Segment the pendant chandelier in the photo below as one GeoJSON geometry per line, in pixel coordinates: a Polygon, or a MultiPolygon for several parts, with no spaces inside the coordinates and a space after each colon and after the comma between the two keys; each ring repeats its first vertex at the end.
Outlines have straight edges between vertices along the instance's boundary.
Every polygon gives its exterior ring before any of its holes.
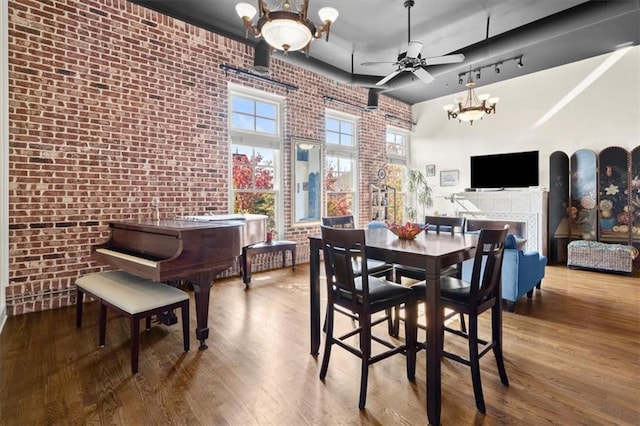
{"type": "Polygon", "coordinates": [[[456,118],[460,121],[469,122],[471,126],[475,120],[482,119],[485,114],[495,113],[496,109],[496,105],[499,101],[499,97],[492,97],[488,94],[484,94],[476,95],[474,89],[476,83],[472,80],[471,73],[469,73],[469,79],[466,84],[467,90],[466,98],[460,97],[454,100],[455,104],[448,104],[443,107],[447,113],[448,119],[456,118]]]}
{"type": "Polygon", "coordinates": [[[324,33],[328,42],[330,26],[338,17],[338,11],[331,7],[322,7],[318,13],[323,24],[318,28],[307,16],[309,0],[303,0],[301,5],[297,5],[292,11],[292,5],[296,1],[281,0],[278,6],[278,10],[269,10],[265,0],[258,0],[258,9],[247,3],[237,3],[236,11],[244,23],[245,38],[251,31],[256,38],[262,36],[271,47],[282,51],[286,54],[290,51],[303,50],[308,56],[310,43],[314,39],[321,38],[324,33]],[[252,20],[258,11],[259,13],[257,23],[254,24],[252,20]]]}

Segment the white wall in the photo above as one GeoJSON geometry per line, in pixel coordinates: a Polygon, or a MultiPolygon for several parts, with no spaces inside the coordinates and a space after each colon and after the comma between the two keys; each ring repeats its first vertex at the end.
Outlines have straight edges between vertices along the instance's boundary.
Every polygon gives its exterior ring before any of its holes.
{"type": "Polygon", "coordinates": [[[436,164],[436,176],[428,179],[434,190],[434,210],[444,213],[454,213],[453,205],[442,198],[470,186],[470,156],[534,150],[540,151],[540,186],[547,189],[549,180],[548,160],[551,153],[560,150],[570,155],[579,149],[586,148],[597,152],[608,146],[620,146],[630,150],[640,144],[640,46],[627,49],[623,55],[616,52],[486,86],[479,79],[476,94],[489,93],[500,98],[495,115],[490,115],[472,125],[454,120],[448,120],[443,106],[450,103],[458,94],[416,104],[413,108],[413,119],[417,122],[410,143],[411,166],[423,169],[428,164],[436,164]],[[592,79],[596,73],[605,69],[603,73],[577,94],[561,109],[542,124],[536,125],[549,111],[586,79],[592,79]],[[439,187],[439,174],[441,170],[460,170],[459,187],[439,187]]]}

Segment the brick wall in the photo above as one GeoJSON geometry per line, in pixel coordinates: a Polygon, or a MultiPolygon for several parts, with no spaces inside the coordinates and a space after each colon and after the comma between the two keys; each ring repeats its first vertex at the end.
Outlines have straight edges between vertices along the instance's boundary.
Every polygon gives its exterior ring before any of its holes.
{"type": "MultiPolygon", "coordinates": [[[[272,59],[272,78],[299,86],[299,90],[289,92],[273,83],[222,71],[221,62],[246,70],[253,62],[253,49],[244,44],[157,13],[123,0],[66,0],[51,2],[16,0],[9,2],[9,236],[10,264],[7,304],[9,316],[68,305],[74,303],[74,281],[79,275],[105,268],[89,258],[90,246],[108,238],[107,221],[151,217],[151,198],[161,198],[161,216],[228,212],[228,179],[227,84],[231,82],[285,96],[284,198],[287,212],[290,208],[290,141],[293,136],[323,141],[325,107],[360,116],[360,206],[368,206],[370,182],[383,161],[385,125],[407,127],[400,122],[387,122],[385,113],[410,120],[410,106],[381,95],[379,111],[364,112],[340,103],[324,104],[324,94],[360,105],[366,104],[367,88],[349,87],[277,59],[272,59]]],[[[317,226],[288,228],[282,237],[299,241],[298,262],[308,261],[307,235],[317,232],[317,226]]],[[[279,256],[256,259],[258,268],[276,267],[279,256]]],[[[366,223],[370,212],[363,209],[359,219],[366,223]]],[[[292,217],[287,213],[284,218],[289,225],[292,217]]],[[[238,273],[236,266],[225,274],[238,273]]]]}

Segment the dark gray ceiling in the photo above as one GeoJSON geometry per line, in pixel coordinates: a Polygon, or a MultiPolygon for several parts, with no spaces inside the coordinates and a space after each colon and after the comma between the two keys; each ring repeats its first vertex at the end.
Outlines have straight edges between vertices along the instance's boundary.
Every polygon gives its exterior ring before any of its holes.
{"type": "MultiPolygon", "coordinates": [[[[427,67],[436,80],[426,85],[409,73],[402,73],[383,87],[384,94],[411,104],[463,91],[464,86],[459,85],[459,74],[482,66],[481,78],[476,82],[481,86],[610,52],[620,45],[640,43],[640,0],[598,1],[552,0],[416,0],[411,12],[411,39],[423,42],[422,57],[461,53],[467,57],[463,63],[427,67]],[[505,61],[497,75],[492,64],[520,55],[524,64],[523,68],[516,67],[516,61],[505,61]]],[[[408,45],[407,11],[402,0],[310,0],[309,17],[318,25],[318,9],[329,5],[339,10],[339,17],[332,26],[329,41],[322,39],[312,41],[309,58],[299,52],[292,52],[285,56],[278,53],[273,56],[312,70],[343,83],[369,87],[395,69],[393,65],[360,66],[362,62],[379,61],[393,62],[408,45]]],[[[258,41],[253,37],[244,38],[242,21],[235,12],[236,0],[131,0],[180,19],[252,45],[258,41]]],[[[275,0],[268,0],[267,4],[271,7],[280,2],[275,0]]],[[[242,0],[258,7],[257,0],[242,0]]],[[[237,66],[230,57],[227,64],[237,66]]]]}

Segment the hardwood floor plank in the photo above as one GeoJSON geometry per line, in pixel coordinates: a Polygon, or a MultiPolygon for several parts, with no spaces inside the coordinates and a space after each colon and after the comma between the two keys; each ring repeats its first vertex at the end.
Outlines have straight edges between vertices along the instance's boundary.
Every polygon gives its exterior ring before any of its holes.
{"type": "MultiPolygon", "coordinates": [[[[97,303],[86,304],[82,329],[75,329],[75,309],[71,307],[9,318],[0,337],[0,422],[4,425],[44,424],[99,425],[164,424],[188,425],[316,425],[320,424],[395,425],[425,424],[425,352],[418,352],[416,383],[407,381],[404,356],[392,357],[370,367],[367,410],[357,410],[361,365],[356,357],[335,347],[325,383],[319,380],[320,359],[309,355],[308,265],[300,265],[295,272],[285,269],[255,273],[247,290],[239,277],[216,282],[211,294],[209,350],[199,351],[192,339],[191,352],[183,353],[181,327],[154,324],[151,330],[140,334],[140,374],[130,375],[129,320],[109,313],[106,346],[98,349],[97,303]]],[[[640,425],[640,281],[638,275],[631,277],[567,269],[563,266],[549,265],[540,290],[535,290],[533,299],[521,298],[514,313],[504,312],[503,329],[505,361],[510,387],[502,386],[492,354],[481,359],[481,372],[487,415],[476,411],[469,368],[446,359],[442,361],[442,425],[540,425],[545,424],[640,425]]],[[[446,335],[446,349],[466,352],[465,343],[446,335]]],[[[489,333],[490,314],[480,318],[480,333],[489,333]]],[[[349,319],[338,315],[336,326],[345,329],[353,327],[349,319]]],[[[195,329],[195,308],[191,307],[191,332],[195,329]]],[[[386,324],[377,333],[384,336],[386,324]]]]}

